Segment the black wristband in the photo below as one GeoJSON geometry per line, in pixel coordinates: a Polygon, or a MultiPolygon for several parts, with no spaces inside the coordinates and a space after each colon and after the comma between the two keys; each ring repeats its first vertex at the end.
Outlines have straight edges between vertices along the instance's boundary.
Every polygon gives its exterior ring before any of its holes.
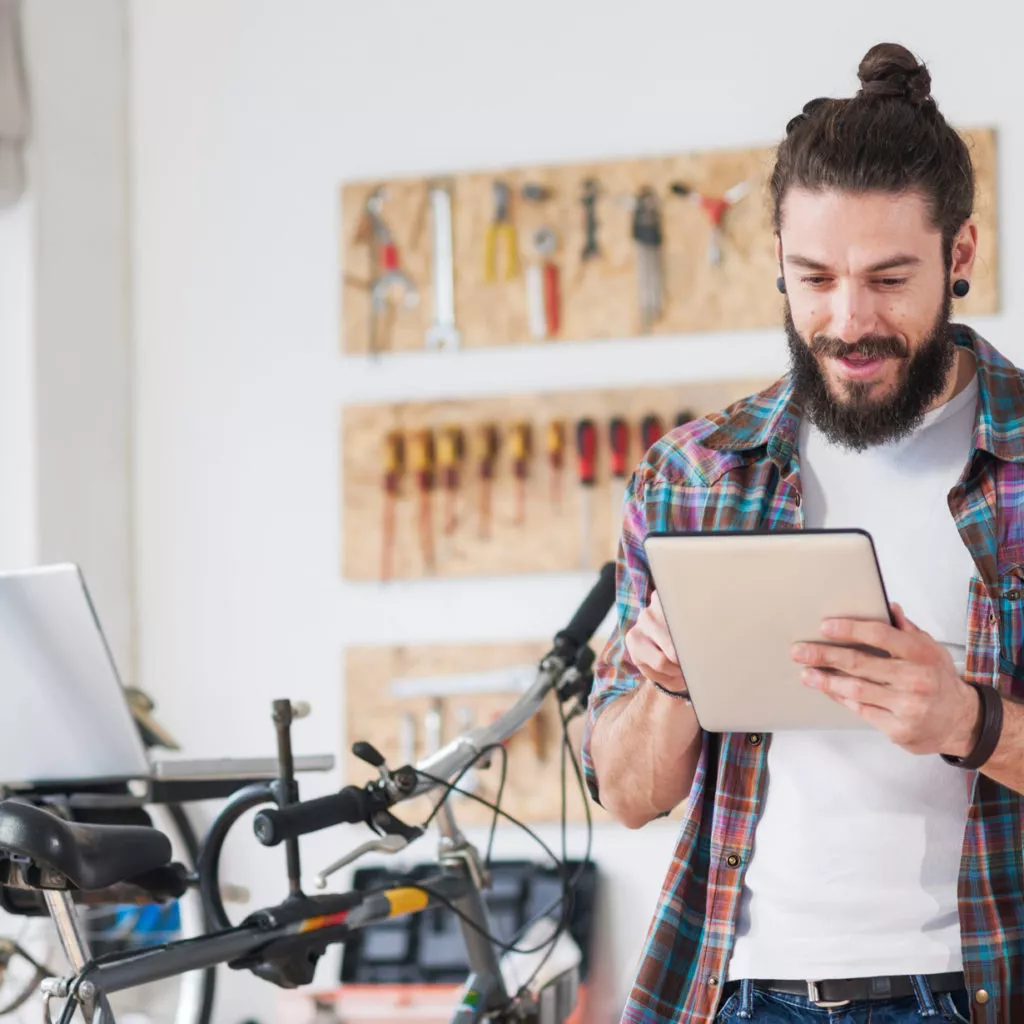
{"type": "Polygon", "coordinates": [[[980,768],[991,758],[997,747],[1001,737],[1004,713],[1003,700],[996,686],[969,683],[978,693],[981,700],[981,728],[979,737],[972,751],[964,758],[944,754],[940,755],[947,764],[967,770],[974,770],[980,768]]]}
{"type": "Polygon", "coordinates": [[[680,691],[676,691],[668,688],[659,683],[656,680],[650,679],[648,681],[656,688],[663,693],[677,699],[681,699],[690,702],[690,696],[687,690],[680,691]]]}

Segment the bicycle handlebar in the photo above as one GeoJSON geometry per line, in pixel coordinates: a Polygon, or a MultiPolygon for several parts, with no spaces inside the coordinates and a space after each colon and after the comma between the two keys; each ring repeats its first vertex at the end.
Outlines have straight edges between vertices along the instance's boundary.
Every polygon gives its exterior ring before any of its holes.
{"type": "MultiPolygon", "coordinates": [[[[578,658],[615,602],[615,562],[608,562],[602,568],[598,579],[578,608],[567,627],[556,635],[554,648],[541,661],[535,681],[508,710],[491,723],[464,733],[413,766],[408,766],[363,786],[346,786],[336,794],[260,811],[255,817],[254,830],[257,838],[263,845],[270,846],[338,824],[368,822],[376,811],[385,811],[396,804],[430,792],[458,777],[472,766],[485,749],[501,744],[519,730],[539,709],[550,691],[561,685],[567,673],[573,671],[578,658]]],[[[577,691],[570,688],[564,697],[572,696],[577,691]]],[[[575,668],[579,677],[586,673],[582,668],[575,668]]]]}
{"type": "Polygon", "coordinates": [[[371,800],[365,788],[349,785],[335,794],[276,808],[266,808],[257,813],[254,822],[254,832],[260,843],[266,846],[276,845],[288,839],[297,837],[343,823],[357,824],[366,821],[371,811],[371,800]]]}

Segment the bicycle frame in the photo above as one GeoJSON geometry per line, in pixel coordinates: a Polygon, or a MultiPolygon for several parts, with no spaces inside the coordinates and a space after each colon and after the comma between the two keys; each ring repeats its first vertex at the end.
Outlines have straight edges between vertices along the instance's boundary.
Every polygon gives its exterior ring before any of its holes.
{"type": "MultiPolygon", "coordinates": [[[[556,636],[556,645],[540,663],[536,680],[498,720],[457,738],[417,765],[405,768],[416,773],[415,785],[403,792],[384,765],[379,768],[391,805],[443,788],[436,814],[440,836],[439,862],[442,872],[429,884],[443,899],[412,885],[369,894],[349,893],[308,898],[301,891],[298,840],[294,837],[284,840],[290,895],[283,904],[253,914],[239,926],[230,927],[219,892],[219,856],[228,831],[243,813],[262,803],[275,802],[283,809],[298,801],[298,787],[294,780],[290,730],[297,709],[288,701],[274,701],[274,717],[278,738],[279,778],[273,783],[255,784],[235,793],[209,830],[199,860],[199,881],[208,918],[219,931],[94,962],[78,929],[74,902],[69,891],[46,891],[47,906],[76,975],[43,982],[45,997],[67,999],[60,1024],[68,1024],[78,1003],[91,1023],[114,1024],[106,997],[121,990],[226,963],[288,988],[311,982],[317,957],[331,944],[341,942],[357,928],[449,903],[459,911],[470,971],[450,1024],[474,1024],[511,1005],[481,892],[489,884],[477,850],[459,830],[449,800],[451,780],[461,777],[489,747],[504,742],[533,716],[552,690],[562,702],[576,697],[584,708],[592,679],[593,654],[586,644],[614,600],[614,565],[610,563],[569,626],[556,636]]],[[[520,1011],[534,1008],[521,1002],[520,1011]]]]}

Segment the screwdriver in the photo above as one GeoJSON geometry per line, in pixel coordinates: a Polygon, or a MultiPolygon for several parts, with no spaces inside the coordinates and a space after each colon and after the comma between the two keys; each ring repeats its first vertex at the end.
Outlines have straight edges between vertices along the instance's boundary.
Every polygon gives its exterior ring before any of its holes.
{"type": "Polygon", "coordinates": [[[419,522],[420,542],[424,566],[427,570],[432,572],[434,568],[434,559],[431,502],[435,471],[434,437],[430,428],[416,431],[412,439],[411,465],[416,477],[416,484],[420,495],[419,522]]]}
{"type": "Polygon", "coordinates": [[[400,431],[392,431],[385,436],[383,448],[383,479],[384,501],[382,526],[381,580],[391,579],[393,564],[393,553],[395,534],[395,514],[397,498],[404,465],[404,440],[400,431]]]}
{"type": "Polygon", "coordinates": [[[590,568],[591,554],[590,528],[591,524],[591,495],[595,483],[596,429],[593,419],[583,418],[577,422],[576,431],[578,478],[581,492],[581,569],[590,568]]]}
{"type": "Polygon", "coordinates": [[[459,485],[461,465],[464,457],[464,437],[462,429],[457,426],[448,426],[441,432],[438,444],[438,464],[441,476],[441,484],[445,492],[445,518],[443,530],[445,535],[451,535],[456,527],[456,493],[459,485]]]}
{"type": "Polygon", "coordinates": [[[510,438],[510,453],[516,485],[515,508],[513,518],[514,524],[522,524],[525,519],[525,504],[526,482],[531,446],[531,431],[529,422],[521,421],[512,427],[510,438]]]}
{"type": "Polygon", "coordinates": [[[649,414],[642,419],[641,426],[641,433],[642,443],[646,452],[664,435],[664,430],[660,418],[655,414],[649,414]]]}
{"type": "Polygon", "coordinates": [[[695,414],[691,408],[685,408],[677,413],[675,424],[677,428],[691,421],[696,418],[695,414]]]}
{"type": "Polygon", "coordinates": [[[557,509],[561,504],[562,474],[564,462],[565,438],[565,432],[564,423],[559,420],[552,420],[548,425],[546,437],[546,447],[548,456],[551,505],[557,509]]]}
{"type": "Polygon", "coordinates": [[[613,417],[609,424],[610,466],[610,476],[612,507],[612,516],[611,520],[613,549],[617,550],[621,530],[622,514],[626,483],[629,440],[629,430],[626,420],[621,417],[613,417]]]}
{"type": "Polygon", "coordinates": [[[498,432],[494,424],[486,423],[478,428],[475,439],[476,445],[476,458],[478,469],[480,487],[479,494],[479,535],[486,540],[490,535],[491,501],[491,490],[498,448],[498,432]]]}

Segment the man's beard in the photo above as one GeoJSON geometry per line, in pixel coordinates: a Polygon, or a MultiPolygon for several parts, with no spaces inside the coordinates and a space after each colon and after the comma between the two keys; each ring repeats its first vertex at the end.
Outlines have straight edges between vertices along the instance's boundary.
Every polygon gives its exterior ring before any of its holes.
{"type": "Polygon", "coordinates": [[[787,299],[785,310],[785,327],[790,351],[794,396],[801,406],[803,414],[833,443],[857,451],[902,439],[919,426],[931,404],[944,391],[955,360],[956,345],[950,321],[951,303],[947,289],[945,301],[931,332],[914,354],[908,357],[907,345],[896,336],[867,335],[853,345],[825,335],[816,336],[809,346],[797,332],[787,299]],[[895,358],[902,361],[902,371],[894,392],[886,398],[873,399],[869,396],[874,383],[842,380],[838,385],[843,392],[835,398],[818,360],[860,353],[864,357],[895,358]]]}

